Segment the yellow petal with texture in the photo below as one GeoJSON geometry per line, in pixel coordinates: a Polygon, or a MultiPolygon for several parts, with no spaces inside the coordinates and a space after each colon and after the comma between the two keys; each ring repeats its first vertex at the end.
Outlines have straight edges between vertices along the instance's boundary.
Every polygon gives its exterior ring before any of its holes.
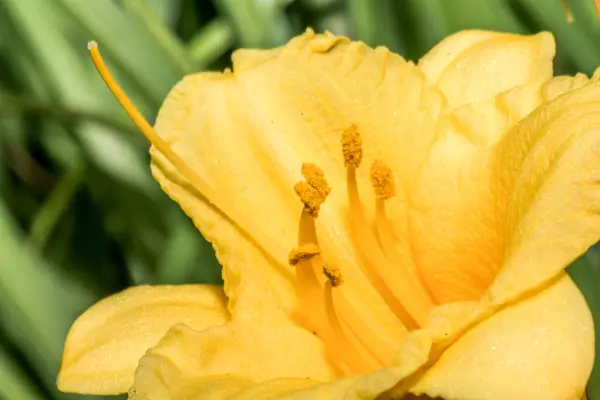
{"type": "MultiPolygon", "coordinates": [[[[484,368],[487,357],[473,358],[477,345],[500,339],[490,333],[491,328],[501,333],[501,327],[529,320],[530,325],[514,329],[514,339],[505,334],[510,341],[502,345],[517,348],[521,340],[527,342],[527,335],[539,335],[540,345],[513,357],[512,372],[540,364],[561,371],[563,362],[572,366],[573,376],[542,374],[534,389],[516,385],[501,390],[492,384],[488,385],[490,398],[526,398],[527,390],[539,390],[549,394],[556,389],[570,398],[579,398],[590,372],[593,361],[593,326],[586,306],[580,294],[567,278],[555,283],[564,273],[563,269],[600,238],[600,223],[596,205],[600,203],[600,187],[597,176],[600,165],[600,86],[595,78],[585,85],[560,95],[534,112],[510,131],[494,148],[490,159],[491,189],[496,195],[502,251],[502,264],[497,276],[472,311],[455,320],[446,316],[441,324],[411,333],[405,345],[409,354],[421,354],[421,362],[426,363],[425,353],[435,372],[437,355],[442,354],[457,340],[448,357],[458,370],[450,370],[449,363],[443,363],[439,374],[427,373],[427,393],[436,393],[436,387],[452,399],[452,389],[447,387],[447,374],[457,374],[463,360],[464,376],[471,374],[474,363],[484,368]],[[560,347],[550,340],[556,340],[565,346],[560,347]],[[545,376],[556,382],[550,386],[545,376]],[[549,336],[543,337],[539,332],[547,332],[549,336]],[[547,359],[549,350],[553,357],[547,359]],[[546,347],[541,340],[548,340],[546,347]]],[[[416,374],[396,387],[402,394],[420,375],[416,374]]],[[[464,380],[463,385],[479,391],[475,382],[464,380]]],[[[464,391],[466,398],[477,398],[479,393],[464,391]]]]}
{"type": "Polygon", "coordinates": [[[478,31],[465,31],[451,36],[432,49],[418,64],[428,79],[442,91],[453,110],[440,117],[436,130],[436,139],[429,151],[409,192],[411,205],[409,223],[412,229],[411,236],[416,262],[427,285],[438,302],[477,300],[492,282],[502,263],[502,249],[498,217],[501,213],[498,194],[490,188],[492,168],[490,160],[497,141],[519,121],[543,101],[540,95],[542,83],[552,76],[552,58],[554,54],[554,43],[551,35],[544,33],[533,36],[525,36],[478,31]]]}
{"type": "Polygon", "coordinates": [[[540,108],[509,132],[499,145],[495,160],[495,178],[493,182],[499,198],[503,199],[504,218],[501,232],[504,245],[504,260],[501,270],[486,295],[486,300],[493,304],[498,304],[513,300],[523,292],[532,290],[561,273],[563,269],[596,242],[600,236],[600,186],[599,182],[600,158],[600,85],[595,78],[587,85],[564,94],[540,108]]]}
{"type": "Polygon", "coordinates": [[[594,361],[594,336],[593,321],[585,300],[570,278],[564,276],[541,291],[526,297],[517,303],[508,306],[468,331],[441,355],[440,359],[425,373],[410,391],[417,394],[426,394],[434,398],[470,400],[487,399],[493,400],[548,399],[579,399],[583,392],[594,361]]]}
{"type": "Polygon", "coordinates": [[[70,331],[66,341],[61,368],[58,379],[58,386],[61,391],[97,394],[113,394],[124,393],[132,386],[135,368],[147,349],[155,345],[171,326],[178,323],[184,323],[196,329],[203,329],[209,326],[221,325],[229,319],[225,306],[225,298],[221,287],[206,285],[183,285],[181,286],[142,286],[134,287],[104,299],[93,306],[77,319],[70,331]]]}
{"type": "Polygon", "coordinates": [[[550,33],[542,33],[532,36],[526,36],[511,34],[504,34],[486,31],[464,31],[451,36],[433,48],[419,63],[419,67],[423,70],[429,81],[441,89],[452,108],[466,104],[492,98],[501,93],[516,86],[539,80],[546,80],[552,77],[552,62],[555,52],[554,40],[550,33]]]}

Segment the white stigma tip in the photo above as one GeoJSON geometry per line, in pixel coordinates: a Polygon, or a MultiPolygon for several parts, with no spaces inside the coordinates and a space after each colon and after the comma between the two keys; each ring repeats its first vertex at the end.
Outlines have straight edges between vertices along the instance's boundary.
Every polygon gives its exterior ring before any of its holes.
{"type": "Polygon", "coordinates": [[[97,48],[98,46],[96,41],[92,40],[93,41],[89,41],[87,46],[88,48],[88,50],[90,50],[94,48],[97,48]]]}

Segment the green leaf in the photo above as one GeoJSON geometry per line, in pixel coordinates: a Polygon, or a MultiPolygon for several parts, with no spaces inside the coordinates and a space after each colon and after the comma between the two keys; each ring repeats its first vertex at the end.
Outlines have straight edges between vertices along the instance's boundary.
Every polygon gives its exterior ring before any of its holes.
{"type": "Polygon", "coordinates": [[[403,54],[406,54],[406,43],[403,37],[398,23],[397,6],[397,2],[390,0],[379,0],[375,8],[371,0],[348,0],[348,13],[355,26],[356,38],[363,41],[372,46],[384,45],[393,51],[403,54]]]}
{"type": "Polygon", "coordinates": [[[188,45],[188,51],[196,70],[201,70],[205,69],[230,49],[234,41],[234,31],[229,23],[225,19],[215,18],[201,29],[190,41],[188,45]]]}
{"type": "Polygon", "coordinates": [[[53,392],[56,398],[63,398],[55,388],[56,375],[60,365],[63,344],[70,325],[86,306],[91,305],[96,299],[89,291],[60,273],[39,257],[35,250],[26,244],[14,223],[4,203],[0,202],[0,235],[2,242],[0,249],[0,299],[0,312],[2,316],[0,327],[6,334],[21,350],[39,375],[49,391],[53,392]]]}
{"type": "Polygon", "coordinates": [[[181,284],[189,282],[222,283],[221,276],[221,268],[217,261],[212,248],[202,237],[200,233],[191,222],[188,217],[178,212],[168,219],[171,223],[171,230],[165,251],[159,261],[157,268],[157,279],[160,284],[181,284]]]}
{"type": "Polygon", "coordinates": [[[0,399],[39,400],[46,400],[40,391],[36,388],[36,384],[31,380],[26,371],[22,370],[18,361],[14,359],[12,355],[0,344],[0,377],[2,377],[2,383],[0,386],[0,399]]]}
{"type": "MultiPolygon", "coordinates": [[[[69,21],[62,18],[60,12],[52,7],[52,3],[41,0],[5,0],[4,4],[27,45],[28,49],[33,53],[53,85],[55,91],[66,106],[72,109],[84,108],[100,110],[118,109],[116,102],[108,93],[97,74],[93,71],[83,46],[78,52],[71,46],[66,36],[56,33],[64,30],[63,23],[69,26],[69,21]],[[91,92],[99,95],[89,96],[91,92]]],[[[148,176],[146,162],[132,144],[119,133],[96,123],[83,121],[77,131],[79,139],[92,161],[115,177],[146,191],[150,190],[151,182],[148,176]]],[[[85,3],[91,6],[98,2],[85,3]]]]}
{"type": "Polygon", "coordinates": [[[172,86],[187,72],[169,56],[165,48],[155,41],[153,36],[149,35],[141,21],[128,17],[126,12],[118,7],[111,1],[56,0],[56,4],[62,6],[64,10],[70,14],[82,29],[86,30],[89,36],[88,40],[95,39],[109,57],[125,75],[129,82],[136,85],[137,89],[151,98],[155,105],[159,105],[172,86]]]}
{"type": "Polygon", "coordinates": [[[170,32],[155,13],[148,6],[145,0],[124,0],[125,7],[141,24],[149,34],[148,37],[157,44],[162,47],[162,49],[175,64],[185,73],[191,72],[191,63],[187,53],[180,40],[170,32]]]}
{"type": "Polygon", "coordinates": [[[286,42],[292,35],[291,25],[283,12],[283,2],[276,0],[215,0],[214,3],[231,21],[235,29],[241,47],[262,48],[280,45],[286,42]]]}
{"type": "Polygon", "coordinates": [[[84,177],[84,169],[81,163],[73,165],[69,171],[63,176],[54,188],[52,192],[41,207],[36,215],[31,227],[29,235],[30,242],[39,249],[43,249],[46,244],[48,238],[51,234],[68,207],[77,189],[81,184],[84,177]]]}

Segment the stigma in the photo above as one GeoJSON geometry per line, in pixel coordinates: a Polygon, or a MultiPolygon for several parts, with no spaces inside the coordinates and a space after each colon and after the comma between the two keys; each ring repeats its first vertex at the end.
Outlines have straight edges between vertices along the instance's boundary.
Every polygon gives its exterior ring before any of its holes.
{"type": "MultiPolygon", "coordinates": [[[[395,345],[385,338],[386,325],[375,326],[372,320],[366,321],[355,308],[355,304],[363,299],[354,298],[345,291],[344,265],[335,265],[334,260],[326,260],[320,249],[317,233],[316,222],[320,211],[332,189],[327,182],[324,172],[315,164],[304,163],[301,169],[304,180],[297,182],[294,189],[304,207],[299,219],[298,246],[290,252],[289,264],[296,269],[297,289],[300,300],[300,322],[322,339],[333,363],[343,375],[369,372],[382,367],[396,351],[395,345]]],[[[341,151],[346,171],[346,186],[351,236],[361,258],[359,264],[364,275],[407,330],[418,329],[426,324],[433,301],[410,258],[398,251],[393,225],[387,215],[386,202],[397,196],[393,170],[382,160],[376,159],[372,161],[369,173],[371,186],[375,196],[375,221],[369,221],[363,208],[358,187],[357,172],[364,160],[363,143],[359,130],[353,125],[341,132],[341,151]]]]}

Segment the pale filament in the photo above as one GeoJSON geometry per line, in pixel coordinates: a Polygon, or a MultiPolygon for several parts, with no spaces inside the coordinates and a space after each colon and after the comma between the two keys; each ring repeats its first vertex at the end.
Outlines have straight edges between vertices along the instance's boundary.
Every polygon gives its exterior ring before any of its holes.
{"type": "Polygon", "coordinates": [[[376,196],[376,215],[375,217],[377,234],[384,254],[389,261],[395,268],[392,274],[397,275],[397,278],[410,284],[413,290],[409,295],[429,309],[433,306],[432,297],[425,284],[411,257],[407,254],[400,253],[397,249],[394,238],[394,233],[386,212],[386,200],[395,196],[395,186],[393,180],[393,174],[388,165],[379,160],[375,160],[372,165],[371,170],[371,180],[376,196]]]}
{"type": "MultiPolygon", "coordinates": [[[[326,267],[318,249],[318,241],[315,224],[315,219],[318,214],[319,208],[329,191],[324,189],[324,185],[319,185],[320,191],[301,182],[295,185],[296,192],[305,206],[300,218],[300,228],[298,234],[298,247],[290,252],[290,264],[296,266],[297,287],[300,303],[300,320],[307,328],[311,330],[324,342],[333,362],[337,368],[346,374],[353,373],[363,373],[374,370],[383,366],[357,334],[365,334],[365,323],[358,329],[357,324],[363,322],[357,320],[355,315],[347,316],[348,306],[342,315],[336,308],[336,304],[348,304],[337,298],[342,295],[338,289],[332,289],[332,284],[339,285],[342,278],[337,269],[333,267],[326,267]],[[347,333],[342,324],[348,327],[351,332],[347,333]],[[326,280],[324,275],[328,275],[326,280]]],[[[307,181],[316,184],[308,177],[307,181]]],[[[394,349],[387,349],[388,354],[394,349]]],[[[373,337],[373,333],[365,335],[373,337]]]]}
{"type": "MultiPolygon", "coordinates": [[[[382,297],[408,329],[417,329],[423,320],[418,319],[426,316],[421,310],[416,308],[410,309],[407,305],[402,303],[403,293],[394,293],[386,282],[387,276],[392,270],[392,266],[388,262],[372,234],[363,212],[356,183],[356,169],[350,165],[347,169],[347,183],[349,207],[351,216],[350,217],[354,239],[360,253],[364,260],[361,264],[361,268],[373,286],[375,286],[382,297]]],[[[407,304],[410,306],[410,299],[407,304]]]]}
{"type": "MultiPolygon", "coordinates": [[[[406,264],[398,260],[389,260],[395,256],[384,252],[375,238],[366,219],[359,195],[356,174],[356,170],[362,161],[362,142],[356,128],[352,126],[345,131],[342,137],[342,147],[347,173],[347,188],[351,222],[356,243],[365,262],[361,263],[364,273],[386,301],[390,307],[409,329],[416,329],[425,325],[428,319],[432,303],[420,280],[415,280],[408,271],[406,264]]],[[[381,235],[380,239],[394,243],[390,231],[385,235],[381,235]]],[[[390,251],[392,247],[388,244],[390,251]]]]}

